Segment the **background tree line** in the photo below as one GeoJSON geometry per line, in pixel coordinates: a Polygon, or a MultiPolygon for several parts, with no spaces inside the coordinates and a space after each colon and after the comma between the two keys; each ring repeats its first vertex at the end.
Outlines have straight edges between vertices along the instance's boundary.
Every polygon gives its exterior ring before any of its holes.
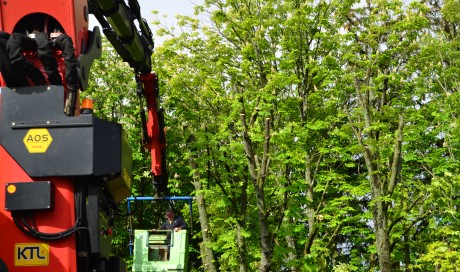
{"type": "MultiPolygon", "coordinates": [[[[180,203],[138,203],[132,220],[135,228],[150,228],[162,220],[164,208],[172,204],[194,227],[191,239],[191,265],[194,271],[453,271],[460,265],[458,205],[460,184],[459,162],[460,132],[458,111],[460,87],[460,0],[433,0],[404,2],[391,0],[306,0],[206,0],[203,6],[196,6],[196,17],[180,17],[180,23],[174,28],[162,28],[156,35],[166,35],[169,39],[156,49],[152,62],[161,80],[162,104],[167,114],[168,163],[171,195],[195,195],[193,219],[188,216],[187,205],[180,203]]],[[[96,114],[123,123],[133,145],[134,165],[133,195],[152,195],[148,156],[140,147],[139,101],[129,71],[112,50],[104,50],[103,58],[92,67],[94,83],[86,95],[94,97],[96,114]]],[[[121,255],[128,255],[126,226],[128,218],[120,217],[115,245],[121,255]]]]}

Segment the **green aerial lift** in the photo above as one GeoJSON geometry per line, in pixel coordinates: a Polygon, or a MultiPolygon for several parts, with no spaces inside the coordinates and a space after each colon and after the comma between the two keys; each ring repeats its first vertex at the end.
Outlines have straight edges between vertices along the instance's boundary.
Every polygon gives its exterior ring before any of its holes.
{"type": "Polygon", "coordinates": [[[149,230],[135,230],[134,249],[133,272],[150,271],[187,271],[188,257],[188,238],[187,230],[181,230],[177,232],[166,230],[151,231],[149,230]]]}
{"type": "MultiPolygon", "coordinates": [[[[188,240],[189,230],[174,231],[168,230],[156,230],[156,231],[141,229],[136,229],[134,232],[134,241],[130,239],[130,252],[133,256],[133,264],[132,271],[135,272],[147,271],[152,272],[175,271],[188,271],[188,240]]],[[[190,210],[190,218],[192,218],[192,203],[193,197],[185,196],[173,196],[171,197],[165,197],[157,199],[153,197],[131,197],[127,198],[128,208],[128,213],[131,213],[131,201],[147,201],[160,200],[175,201],[180,200],[189,202],[190,210]]],[[[130,233],[132,238],[132,228],[130,227],[130,233]]],[[[191,228],[189,232],[194,232],[191,228]]]]}

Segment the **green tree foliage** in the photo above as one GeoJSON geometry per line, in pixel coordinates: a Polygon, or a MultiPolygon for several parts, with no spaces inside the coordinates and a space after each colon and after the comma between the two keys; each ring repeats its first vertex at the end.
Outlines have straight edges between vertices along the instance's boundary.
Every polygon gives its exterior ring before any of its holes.
{"type": "MultiPolygon", "coordinates": [[[[92,67],[89,87],[80,97],[85,98],[91,98],[94,103],[94,114],[100,118],[120,123],[125,131],[132,149],[133,163],[133,173],[132,196],[153,196],[153,190],[150,157],[150,153],[142,148],[140,109],[146,103],[142,103],[143,97],[139,98],[137,94],[137,87],[133,71],[128,64],[123,62],[116,52],[106,39],[103,39],[103,52],[101,58],[95,61],[92,67]]],[[[128,217],[127,204],[125,200],[118,204],[119,210],[116,211],[115,236],[113,243],[114,254],[126,257],[127,263],[131,263],[128,246],[130,239],[129,228],[149,229],[158,227],[164,219],[164,211],[172,206],[180,213],[186,203],[180,203],[176,205],[162,201],[149,202],[137,201],[131,203],[133,215],[128,217]]],[[[182,212],[185,216],[189,214],[188,209],[184,208],[182,212]]]]}
{"type": "MultiPolygon", "coordinates": [[[[168,162],[171,192],[177,195],[195,194],[194,213],[196,230],[192,239],[191,251],[200,257],[193,260],[192,271],[452,271],[458,267],[459,257],[458,207],[459,177],[459,118],[459,13],[457,0],[414,1],[405,5],[400,1],[308,0],[261,1],[208,0],[196,8],[197,17],[180,17],[176,28],[161,28],[157,34],[170,38],[154,53],[153,62],[161,81],[160,87],[167,116],[168,162]]],[[[96,85],[90,89],[105,91],[92,93],[96,101],[96,111],[109,118],[123,122],[130,132],[135,151],[136,172],[134,189],[136,194],[149,194],[147,156],[139,151],[139,124],[134,121],[138,110],[134,83],[125,77],[127,68],[111,62],[116,59],[108,49],[101,62],[96,64],[96,85]],[[121,87],[131,91],[117,92],[121,87]]],[[[136,224],[143,227],[142,218],[137,218],[136,224]]]]}

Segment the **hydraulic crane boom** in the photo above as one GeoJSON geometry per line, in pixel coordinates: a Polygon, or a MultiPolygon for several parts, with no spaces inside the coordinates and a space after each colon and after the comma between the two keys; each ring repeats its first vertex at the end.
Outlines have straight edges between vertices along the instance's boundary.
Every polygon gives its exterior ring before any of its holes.
{"type": "MultiPolygon", "coordinates": [[[[142,94],[145,98],[148,112],[148,122],[143,121],[143,127],[144,135],[143,139],[145,147],[151,151],[152,165],[152,172],[154,176],[154,183],[158,195],[162,195],[166,190],[167,181],[164,126],[164,119],[163,114],[158,105],[159,95],[157,76],[151,72],[151,56],[153,51],[154,45],[152,38],[152,33],[146,21],[141,16],[139,3],[135,0],[128,0],[128,6],[124,1],[114,0],[92,0],[88,1],[90,13],[95,15],[102,27],[104,34],[124,61],[128,63],[134,70],[139,84],[138,94],[142,94]],[[137,29],[133,21],[137,21],[140,30],[137,29]]],[[[142,109],[141,114],[142,120],[145,120],[145,114],[142,109]]]]}
{"type": "Polygon", "coordinates": [[[158,78],[151,70],[151,57],[153,49],[152,34],[145,20],[141,16],[138,0],[73,0],[5,0],[0,3],[0,142],[0,208],[0,272],[11,271],[68,271],[75,272],[98,271],[124,271],[123,260],[111,253],[112,222],[117,204],[131,194],[131,151],[121,125],[96,118],[89,109],[80,109],[78,101],[79,93],[87,88],[89,72],[93,61],[101,55],[101,35],[98,27],[88,31],[88,15],[93,13],[102,27],[104,34],[124,61],[128,63],[138,84],[137,94],[144,99],[147,112],[141,111],[144,145],[151,151],[153,180],[157,193],[162,194],[166,191],[167,177],[165,158],[165,141],[163,116],[159,106],[158,78]]]}
{"type": "Polygon", "coordinates": [[[141,73],[151,73],[151,61],[150,57],[153,50],[153,45],[152,34],[145,20],[141,17],[139,3],[135,0],[129,0],[129,7],[124,1],[104,0],[89,0],[89,5],[90,13],[94,14],[97,19],[103,28],[103,32],[125,62],[129,63],[135,70],[141,73]],[[140,32],[137,31],[134,21],[137,21],[140,27],[140,32]]]}

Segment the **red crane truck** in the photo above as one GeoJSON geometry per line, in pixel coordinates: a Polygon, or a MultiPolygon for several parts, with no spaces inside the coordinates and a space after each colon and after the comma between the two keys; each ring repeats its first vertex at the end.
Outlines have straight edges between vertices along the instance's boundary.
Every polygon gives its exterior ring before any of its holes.
{"type": "Polygon", "coordinates": [[[158,90],[157,77],[151,70],[151,56],[153,48],[152,34],[146,22],[141,16],[138,0],[73,0],[2,0],[0,4],[0,69],[2,74],[0,93],[0,194],[0,272],[36,272],[45,271],[49,272],[124,271],[124,264],[120,257],[111,255],[111,244],[113,211],[119,202],[131,194],[131,150],[120,124],[106,121],[93,116],[91,109],[79,104],[79,93],[87,88],[89,72],[93,61],[100,56],[102,48],[99,27],[88,30],[89,15],[93,14],[100,24],[104,34],[125,62],[129,63],[138,84],[138,95],[145,98],[146,111],[141,111],[144,145],[151,151],[153,182],[159,195],[166,190],[167,176],[165,165],[165,141],[163,117],[158,107],[158,90]]]}

